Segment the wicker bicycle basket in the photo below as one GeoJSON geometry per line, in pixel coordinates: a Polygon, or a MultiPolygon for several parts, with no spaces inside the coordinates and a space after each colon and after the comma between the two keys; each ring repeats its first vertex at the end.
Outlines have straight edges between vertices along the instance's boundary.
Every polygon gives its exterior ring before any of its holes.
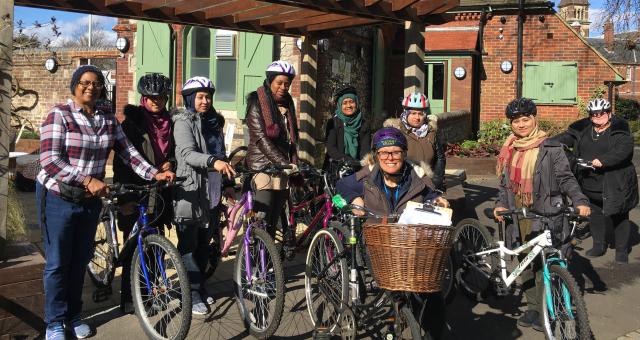
{"type": "Polygon", "coordinates": [[[441,284],[448,255],[452,242],[453,228],[441,226],[421,224],[414,225],[398,224],[369,224],[364,227],[363,231],[366,248],[371,259],[372,271],[379,287],[394,291],[423,292],[436,292],[441,290],[441,284]]]}

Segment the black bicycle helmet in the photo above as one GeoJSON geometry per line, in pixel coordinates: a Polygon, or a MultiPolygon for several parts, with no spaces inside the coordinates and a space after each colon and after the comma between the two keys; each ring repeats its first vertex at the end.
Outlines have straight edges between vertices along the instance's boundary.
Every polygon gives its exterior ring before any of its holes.
{"type": "Polygon", "coordinates": [[[528,116],[533,115],[534,117],[537,113],[536,105],[531,99],[525,98],[519,98],[510,102],[507,106],[505,112],[506,117],[511,120],[516,118],[519,116],[528,116]]]}
{"type": "Polygon", "coordinates": [[[357,91],[355,87],[350,84],[346,83],[343,83],[336,87],[333,94],[333,99],[337,104],[338,99],[344,95],[349,93],[353,94],[357,96],[357,91]]]}
{"type": "Polygon", "coordinates": [[[167,77],[159,73],[151,73],[145,75],[140,78],[138,82],[137,89],[140,94],[144,96],[155,96],[170,95],[172,89],[172,85],[171,80],[167,77]]]}

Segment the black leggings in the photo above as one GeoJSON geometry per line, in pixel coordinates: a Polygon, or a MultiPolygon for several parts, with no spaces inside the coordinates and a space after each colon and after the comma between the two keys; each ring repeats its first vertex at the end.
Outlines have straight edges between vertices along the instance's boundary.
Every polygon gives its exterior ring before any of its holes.
{"type": "Polygon", "coordinates": [[[612,243],[618,252],[627,252],[628,248],[631,228],[629,218],[629,212],[612,215],[603,215],[603,204],[602,197],[589,194],[587,195],[591,203],[590,228],[593,239],[594,247],[600,247],[606,249],[608,243],[612,243]],[[609,240],[607,236],[613,234],[613,239],[609,240]]]}

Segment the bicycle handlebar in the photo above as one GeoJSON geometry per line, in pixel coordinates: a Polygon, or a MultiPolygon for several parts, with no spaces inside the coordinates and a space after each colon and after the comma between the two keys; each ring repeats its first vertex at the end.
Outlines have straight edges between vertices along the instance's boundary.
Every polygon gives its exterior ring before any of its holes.
{"type": "Polygon", "coordinates": [[[283,170],[288,170],[294,168],[290,165],[277,165],[271,164],[266,166],[259,170],[253,170],[238,166],[235,170],[236,172],[236,177],[238,177],[246,174],[247,175],[262,173],[273,175],[279,175],[286,174],[283,170]]]}
{"type": "Polygon", "coordinates": [[[186,177],[176,177],[173,182],[157,181],[149,184],[141,185],[122,183],[117,183],[108,185],[109,192],[108,196],[114,196],[141,191],[148,192],[155,188],[166,188],[174,186],[178,183],[186,180],[186,177]]]}
{"type": "Polygon", "coordinates": [[[540,212],[524,207],[518,209],[498,211],[496,213],[497,216],[509,216],[515,214],[526,219],[548,218],[563,215],[565,215],[571,219],[586,219],[577,213],[575,208],[571,207],[563,207],[558,211],[554,213],[546,213],[540,212]]]}

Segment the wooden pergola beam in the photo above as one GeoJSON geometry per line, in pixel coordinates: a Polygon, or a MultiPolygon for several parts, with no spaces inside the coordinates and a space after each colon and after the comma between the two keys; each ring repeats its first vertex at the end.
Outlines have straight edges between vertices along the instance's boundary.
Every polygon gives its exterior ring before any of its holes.
{"type": "Polygon", "coordinates": [[[207,19],[217,17],[221,17],[234,14],[255,7],[262,5],[258,1],[250,0],[232,0],[216,6],[211,7],[205,10],[205,16],[207,19]]]}
{"type": "Polygon", "coordinates": [[[272,25],[278,23],[285,23],[289,21],[311,17],[326,14],[325,12],[303,9],[298,9],[288,13],[284,13],[276,17],[262,18],[260,20],[260,25],[272,25]]]}
{"type": "Polygon", "coordinates": [[[250,9],[245,11],[241,13],[234,14],[234,21],[236,22],[249,21],[259,19],[265,17],[279,16],[283,14],[288,13],[295,10],[295,8],[285,6],[270,4],[266,4],[261,7],[250,9]]]}
{"type": "Polygon", "coordinates": [[[349,19],[352,19],[347,16],[339,14],[326,14],[302,19],[300,19],[291,21],[284,23],[286,29],[292,28],[303,27],[308,25],[319,24],[334,21],[349,19]]]}
{"type": "MultiPolygon", "coordinates": [[[[400,13],[396,13],[392,11],[385,11],[385,7],[386,2],[377,2],[370,6],[366,7],[363,0],[343,0],[339,1],[333,0],[260,0],[276,4],[293,6],[337,14],[340,14],[355,17],[367,18],[387,21],[398,22],[411,19],[418,20],[416,12],[411,8],[407,8],[400,13]]],[[[436,2],[441,0],[432,0],[436,2]]]]}
{"type": "Polygon", "coordinates": [[[380,21],[371,19],[363,18],[349,18],[344,20],[332,21],[323,23],[313,24],[306,26],[307,31],[311,32],[316,31],[332,30],[333,29],[349,27],[367,25],[374,24],[380,21]]]}
{"type": "Polygon", "coordinates": [[[408,7],[418,2],[420,0],[391,0],[392,2],[392,10],[394,11],[398,11],[408,7]]]}
{"type": "MultiPolygon", "coordinates": [[[[229,0],[180,0],[168,4],[162,5],[158,2],[156,6],[161,7],[170,6],[175,8],[175,13],[178,15],[197,11],[201,11],[206,8],[227,2],[229,0]]],[[[151,4],[146,6],[152,6],[151,4]]],[[[143,5],[143,10],[145,7],[143,5]]]]}

